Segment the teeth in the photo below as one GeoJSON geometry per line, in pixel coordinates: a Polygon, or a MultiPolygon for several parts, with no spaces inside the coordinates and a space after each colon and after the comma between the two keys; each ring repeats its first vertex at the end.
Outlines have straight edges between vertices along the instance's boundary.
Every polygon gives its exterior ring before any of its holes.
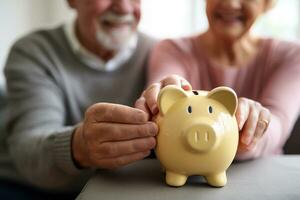
{"type": "Polygon", "coordinates": [[[102,26],[113,27],[117,28],[118,27],[124,28],[126,27],[130,27],[133,25],[129,23],[123,23],[112,21],[103,21],[98,25],[102,26]]]}
{"type": "Polygon", "coordinates": [[[226,12],[221,12],[217,14],[219,17],[225,20],[238,20],[242,19],[242,15],[240,13],[226,12]]]}
{"type": "Polygon", "coordinates": [[[100,22],[107,22],[113,24],[130,24],[134,23],[135,19],[133,15],[132,14],[124,15],[118,15],[114,13],[110,12],[106,14],[100,18],[100,22]]]}

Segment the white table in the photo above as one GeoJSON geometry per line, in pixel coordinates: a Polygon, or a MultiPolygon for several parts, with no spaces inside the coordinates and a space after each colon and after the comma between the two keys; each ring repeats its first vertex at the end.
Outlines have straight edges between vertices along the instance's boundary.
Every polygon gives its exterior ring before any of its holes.
{"type": "Polygon", "coordinates": [[[172,199],[170,200],[188,199],[221,200],[225,199],[236,200],[300,200],[300,156],[277,156],[273,157],[238,163],[234,163],[229,169],[227,173],[228,182],[226,186],[222,188],[214,188],[207,185],[204,179],[200,176],[194,176],[189,178],[186,185],[178,188],[170,187],[165,184],[164,179],[157,160],[146,160],[140,161],[120,169],[113,171],[106,170],[98,171],[88,182],[80,194],[77,199],[86,200],[102,199],[109,200],[137,200],[172,199]]]}

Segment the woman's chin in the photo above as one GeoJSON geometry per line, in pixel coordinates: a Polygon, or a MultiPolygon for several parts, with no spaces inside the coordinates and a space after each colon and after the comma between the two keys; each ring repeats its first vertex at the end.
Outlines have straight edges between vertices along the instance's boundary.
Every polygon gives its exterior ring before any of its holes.
{"type": "Polygon", "coordinates": [[[244,36],[246,32],[245,32],[238,30],[230,30],[222,29],[224,30],[217,31],[215,35],[217,37],[221,40],[225,41],[232,42],[236,41],[240,39],[244,36]]]}

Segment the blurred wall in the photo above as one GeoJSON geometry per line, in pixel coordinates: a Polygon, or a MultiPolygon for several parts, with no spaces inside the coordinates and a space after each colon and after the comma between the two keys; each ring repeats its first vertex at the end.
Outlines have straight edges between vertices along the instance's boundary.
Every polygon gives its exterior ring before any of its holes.
{"type": "MultiPolygon", "coordinates": [[[[12,44],[16,39],[29,32],[35,29],[43,27],[55,26],[63,21],[70,19],[74,14],[68,7],[65,0],[51,0],[47,1],[41,0],[0,0],[0,62],[0,70],[2,71],[8,51],[12,44]]],[[[2,73],[0,73],[0,84],[4,81],[3,78],[2,73]]]]}
{"type": "MultiPolygon", "coordinates": [[[[0,0],[0,36],[1,40],[0,45],[0,70],[2,71],[9,49],[15,40],[33,30],[45,27],[51,27],[64,22],[70,20],[74,17],[74,12],[69,8],[65,0],[51,0],[47,1],[39,0],[0,0]]],[[[203,14],[195,16],[196,11],[203,10],[205,1],[201,0],[142,0],[142,18],[139,29],[153,36],[158,38],[173,37],[177,37],[190,34],[201,29],[205,28],[207,24],[205,19],[204,12],[196,12],[203,14]]],[[[0,73],[0,84],[4,82],[2,73],[0,73]]]]}
{"type": "MultiPolygon", "coordinates": [[[[0,84],[4,82],[2,71],[9,49],[15,40],[33,30],[45,27],[52,27],[72,19],[75,14],[68,6],[65,0],[0,0],[0,84]]],[[[207,21],[205,15],[205,4],[206,0],[142,0],[142,18],[139,29],[144,32],[158,38],[173,37],[188,35],[205,30],[207,27],[207,21]]],[[[253,30],[254,32],[267,37],[274,37],[292,40],[298,40],[300,31],[300,22],[299,18],[300,14],[300,0],[277,0],[276,7],[258,20],[253,30]]]]}

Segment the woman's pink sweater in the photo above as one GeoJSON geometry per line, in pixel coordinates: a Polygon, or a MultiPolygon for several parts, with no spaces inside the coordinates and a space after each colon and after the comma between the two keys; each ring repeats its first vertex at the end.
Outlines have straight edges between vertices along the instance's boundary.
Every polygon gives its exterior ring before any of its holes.
{"type": "Polygon", "coordinates": [[[238,159],[248,159],[275,154],[280,154],[284,145],[299,114],[300,108],[300,46],[294,43],[269,39],[264,39],[261,47],[258,53],[252,61],[246,65],[241,67],[235,67],[221,66],[211,60],[206,54],[205,49],[202,48],[198,37],[190,37],[176,40],[165,40],[157,44],[154,48],[150,57],[148,72],[148,76],[149,84],[156,82],[168,75],[177,74],[187,79],[191,84],[193,89],[204,90],[210,90],[219,86],[227,86],[233,88],[239,97],[245,97],[259,102],[271,111],[272,115],[268,130],[260,141],[255,149],[246,153],[236,155],[238,159]]]}

